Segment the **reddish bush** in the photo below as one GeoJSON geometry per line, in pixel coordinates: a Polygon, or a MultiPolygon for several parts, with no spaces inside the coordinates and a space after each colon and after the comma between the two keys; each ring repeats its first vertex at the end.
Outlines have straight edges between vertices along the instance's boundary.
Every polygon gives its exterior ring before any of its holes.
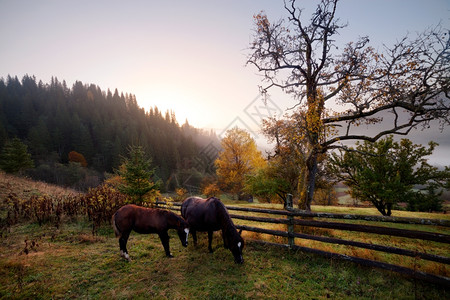
{"type": "Polygon", "coordinates": [[[69,151],[68,158],[70,162],[72,162],[81,163],[79,164],[83,167],[87,167],[87,162],[85,158],[82,154],[75,151],[71,151],[70,153],[69,151]]]}

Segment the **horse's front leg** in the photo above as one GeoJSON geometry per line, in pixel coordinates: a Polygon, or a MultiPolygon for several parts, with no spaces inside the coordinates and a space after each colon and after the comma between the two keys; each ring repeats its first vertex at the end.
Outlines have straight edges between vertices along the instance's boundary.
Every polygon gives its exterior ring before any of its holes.
{"type": "Polygon", "coordinates": [[[226,237],[225,232],[226,231],[222,230],[222,237],[224,245],[224,246],[225,249],[229,249],[229,247],[226,237]]]}
{"type": "Polygon", "coordinates": [[[213,252],[212,247],[212,243],[213,231],[208,231],[208,249],[211,254],[213,252]]]}
{"type": "Polygon", "coordinates": [[[170,239],[168,234],[167,231],[164,231],[158,234],[159,236],[165,251],[167,257],[173,257],[173,256],[170,252],[169,239],[170,239]]]}

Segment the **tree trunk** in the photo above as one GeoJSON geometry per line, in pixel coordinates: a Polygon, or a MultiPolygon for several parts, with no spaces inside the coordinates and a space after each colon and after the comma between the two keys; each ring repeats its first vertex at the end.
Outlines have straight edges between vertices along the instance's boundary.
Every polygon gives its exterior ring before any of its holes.
{"type": "Polygon", "coordinates": [[[306,168],[304,170],[304,178],[300,184],[299,180],[299,187],[300,187],[299,191],[300,197],[298,207],[303,210],[311,211],[311,203],[313,199],[315,188],[315,179],[317,172],[317,153],[313,152],[307,160],[306,164],[306,168]]]}
{"type": "Polygon", "coordinates": [[[378,201],[373,199],[371,199],[372,204],[376,207],[379,212],[384,216],[390,216],[391,214],[391,204],[389,204],[385,205],[382,201],[378,201]],[[387,212],[386,210],[387,207],[387,212]]]}
{"type": "Polygon", "coordinates": [[[391,212],[392,204],[390,203],[388,203],[386,204],[387,208],[387,212],[386,216],[391,216],[391,212]]]}

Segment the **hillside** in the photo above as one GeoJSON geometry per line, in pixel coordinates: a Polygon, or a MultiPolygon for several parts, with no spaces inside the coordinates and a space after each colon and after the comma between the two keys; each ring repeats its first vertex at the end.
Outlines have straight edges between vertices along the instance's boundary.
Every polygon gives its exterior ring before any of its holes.
{"type": "Polygon", "coordinates": [[[29,197],[33,195],[39,195],[60,196],[75,195],[79,193],[72,189],[60,187],[60,186],[50,184],[36,181],[29,179],[6,174],[0,171],[0,199],[2,200],[11,193],[15,193],[18,197],[24,199],[29,197]]]}

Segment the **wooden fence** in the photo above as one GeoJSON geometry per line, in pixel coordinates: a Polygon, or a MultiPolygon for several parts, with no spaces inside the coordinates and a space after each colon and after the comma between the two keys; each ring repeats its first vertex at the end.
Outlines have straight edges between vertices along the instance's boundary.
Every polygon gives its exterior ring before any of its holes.
{"type": "MultiPolygon", "coordinates": [[[[287,231],[274,230],[244,225],[236,225],[237,229],[287,238],[287,244],[280,244],[254,240],[259,243],[317,254],[325,257],[345,260],[371,267],[381,268],[407,275],[419,280],[423,280],[448,287],[450,287],[450,278],[431,274],[396,265],[321,250],[295,245],[295,238],[304,239],[349,246],[423,259],[443,264],[450,264],[450,257],[436,255],[400,248],[341,239],[294,232],[294,225],[343,230],[377,234],[426,240],[443,243],[450,244],[450,235],[424,231],[411,230],[376,226],[312,220],[312,218],[322,218],[350,220],[362,220],[374,222],[384,222],[409,224],[435,225],[450,228],[450,221],[446,220],[406,218],[325,213],[315,213],[290,209],[284,210],[265,209],[244,207],[226,206],[229,211],[236,211],[283,216],[286,218],[279,218],[229,214],[234,219],[257,222],[287,225],[287,231]]],[[[165,207],[179,212],[181,203],[173,203],[174,205],[165,207]]],[[[157,205],[165,205],[165,202],[157,202],[157,205]]]]}

